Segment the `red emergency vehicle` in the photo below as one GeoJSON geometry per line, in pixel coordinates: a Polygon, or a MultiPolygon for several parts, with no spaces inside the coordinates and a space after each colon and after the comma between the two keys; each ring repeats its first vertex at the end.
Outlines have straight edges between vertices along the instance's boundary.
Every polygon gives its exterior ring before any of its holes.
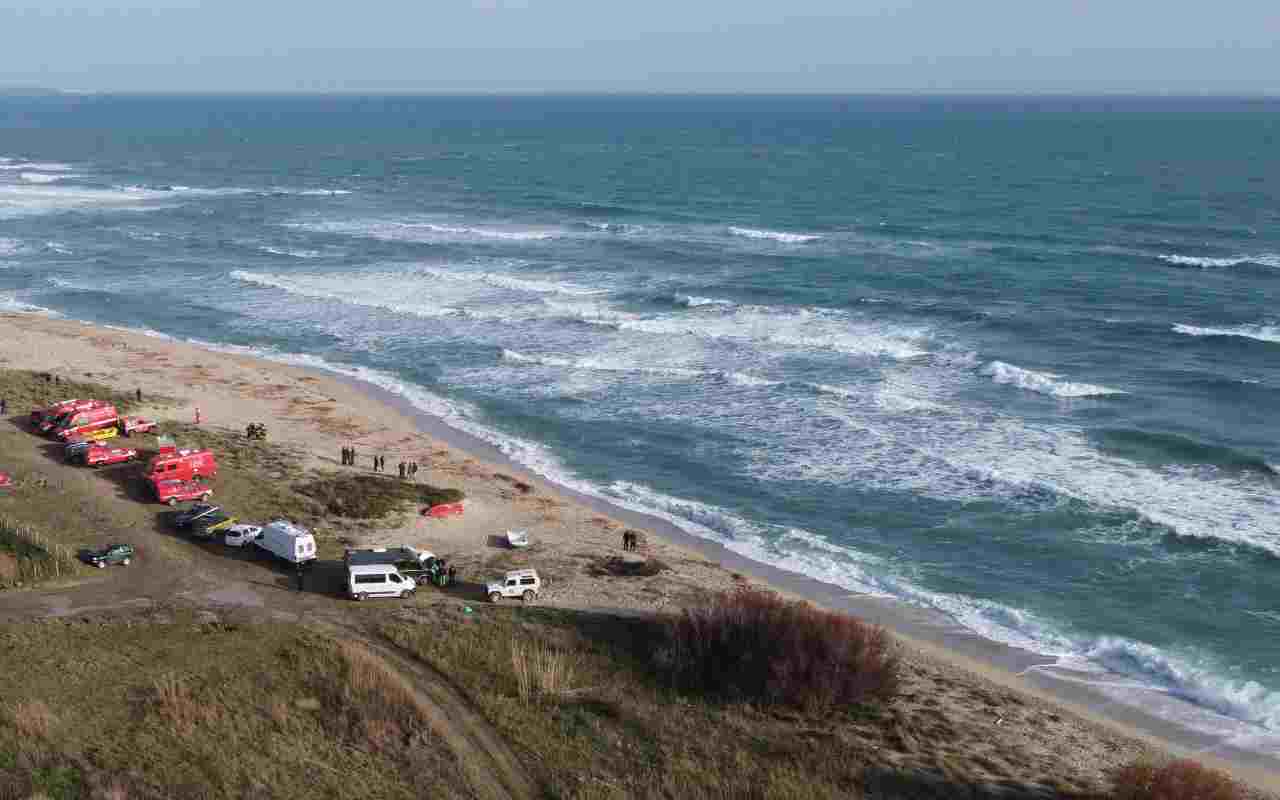
{"type": "Polygon", "coordinates": [[[212,490],[206,485],[194,480],[162,479],[152,483],[155,495],[160,502],[173,506],[183,501],[198,500],[206,502],[213,494],[212,490]]]}
{"type": "Polygon", "coordinates": [[[33,409],[31,416],[32,424],[42,433],[47,433],[59,425],[64,419],[78,411],[110,404],[105,401],[82,399],[63,400],[42,409],[33,409]]]}
{"type": "Polygon", "coordinates": [[[183,449],[162,447],[160,453],[151,459],[145,472],[147,479],[153,482],[166,479],[191,480],[197,477],[210,477],[216,475],[217,465],[213,453],[206,449],[183,449]]]}
{"type": "Polygon", "coordinates": [[[95,467],[128,462],[137,458],[138,451],[132,448],[120,447],[103,444],[92,444],[84,454],[84,463],[88,466],[95,467]]]}
{"type": "Polygon", "coordinates": [[[136,433],[142,433],[154,431],[157,427],[157,422],[153,420],[134,416],[126,416],[121,418],[119,427],[122,434],[126,436],[130,436],[136,433]]]}
{"type": "Polygon", "coordinates": [[[107,403],[65,414],[54,431],[57,438],[64,441],[77,434],[87,435],[110,428],[115,430],[120,420],[115,406],[107,403]]]}

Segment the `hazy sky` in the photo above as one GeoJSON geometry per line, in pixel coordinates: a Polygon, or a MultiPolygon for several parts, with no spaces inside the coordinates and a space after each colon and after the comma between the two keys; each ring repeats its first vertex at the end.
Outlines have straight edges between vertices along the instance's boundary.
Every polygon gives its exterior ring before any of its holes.
{"type": "Polygon", "coordinates": [[[931,90],[1274,92],[1280,89],[1280,0],[1201,2],[1158,0],[795,0],[749,4],[714,0],[643,0],[631,4],[583,0],[363,0],[341,3],[318,0],[139,0],[0,1],[0,86],[33,85],[92,90],[158,91],[281,90],[820,91],[931,90]]]}

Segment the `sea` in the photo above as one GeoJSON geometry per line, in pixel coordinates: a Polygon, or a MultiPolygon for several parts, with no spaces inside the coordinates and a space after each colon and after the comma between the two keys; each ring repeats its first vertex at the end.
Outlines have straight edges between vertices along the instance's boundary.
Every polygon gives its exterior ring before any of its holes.
{"type": "Polygon", "coordinates": [[[1280,745],[1280,99],[1094,97],[566,96],[73,96],[0,98],[0,309],[53,314],[335,371],[380,386],[559,484],[665,520],[752,559],[846,588],[936,610],[979,636],[1046,655],[1062,673],[1235,747],[1274,753],[1280,745]]]}

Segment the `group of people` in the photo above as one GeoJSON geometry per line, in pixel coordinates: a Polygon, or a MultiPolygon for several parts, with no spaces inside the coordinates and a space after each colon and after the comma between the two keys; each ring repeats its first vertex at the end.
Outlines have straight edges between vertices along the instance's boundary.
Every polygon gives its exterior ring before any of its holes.
{"type": "Polygon", "coordinates": [[[628,530],[623,532],[622,537],[622,542],[624,551],[636,551],[639,547],[639,535],[637,532],[628,530]]]}
{"type": "MultiPolygon", "coordinates": [[[[398,465],[399,478],[404,479],[416,479],[419,469],[419,464],[415,461],[400,461],[398,465]]],[[[354,447],[343,447],[341,453],[341,463],[345,466],[355,466],[357,455],[354,447]]],[[[372,467],[374,472],[386,472],[386,457],[375,455],[372,459],[372,467]]]]}

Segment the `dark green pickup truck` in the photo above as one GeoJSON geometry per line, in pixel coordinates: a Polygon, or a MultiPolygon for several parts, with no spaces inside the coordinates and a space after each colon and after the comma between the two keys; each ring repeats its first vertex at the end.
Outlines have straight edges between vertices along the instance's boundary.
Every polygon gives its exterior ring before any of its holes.
{"type": "Polygon", "coordinates": [[[133,546],[126,544],[112,544],[103,549],[85,551],[82,556],[83,560],[88,564],[100,568],[104,568],[109,564],[120,564],[124,566],[129,565],[135,553],[133,546]]]}

